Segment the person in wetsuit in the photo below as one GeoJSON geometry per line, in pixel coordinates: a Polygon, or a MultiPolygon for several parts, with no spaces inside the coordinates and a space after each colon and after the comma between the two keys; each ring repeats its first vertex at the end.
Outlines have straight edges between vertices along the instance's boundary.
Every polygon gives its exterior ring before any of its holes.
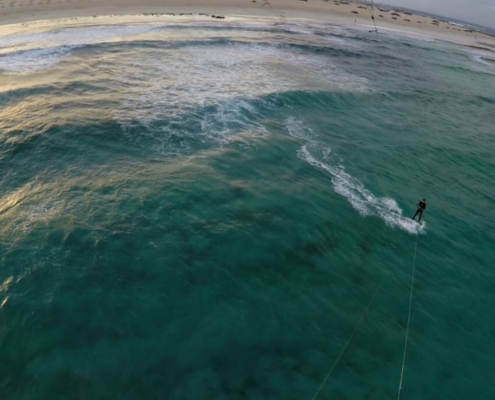
{"type": "Polygon", "coordinates": [[[420,223],[423,212],[426,208],[426,203],[425,199],[424,199],[420,201],[417,206],[418,207],[416,212],[412,219],[415,220],[416,216],[418,216],[419,214],[418,223],[419,221],[420,223]]]}

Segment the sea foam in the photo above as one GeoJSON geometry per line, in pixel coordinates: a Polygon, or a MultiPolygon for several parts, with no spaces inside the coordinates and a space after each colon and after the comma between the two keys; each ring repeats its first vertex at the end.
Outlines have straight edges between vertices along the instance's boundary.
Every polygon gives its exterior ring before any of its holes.
{"type": "Polygon", "coordinates": [[[342,161],[337,155],[333,154],[330,147],[317,139],[317,135],[310,128],[306,128],[304,122],[290,117],[287,122],[287,126],[289,133],[293,136],[307,141],[298,151],[298,156],[310,164],[329,173],[331,177],[333,186],[335,192],[345,197],[356,211],[363,216],[375,216],[381,218],[388,226],[401,229],[412,234],[424,233],[426,226],[423,222],[422,226],[409,218],[402,216],[402,210],[395,199],[384,197],[381,198],[376,196],[357,179],[346,172],[342,161]]]}

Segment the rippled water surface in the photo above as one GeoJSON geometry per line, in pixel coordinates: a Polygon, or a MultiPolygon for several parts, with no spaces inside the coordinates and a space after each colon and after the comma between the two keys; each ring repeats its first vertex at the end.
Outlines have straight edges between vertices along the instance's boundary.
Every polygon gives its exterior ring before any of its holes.
{"type": "Polygon", "coordinates": [[[416,274],[408,352],[402,396],[408,399],[487,399],[495,397],[491,374],[495,354],[494,277],[495,54],[432,40],[362,31],[326,25],[254,22],[161,22],[70,27],[0,37],[0,399],[311,399],[341,351],[377,289],[376,297],[318,397],[341,399],[394,399],[397,395],[406,328],[414,247],[418,239],[416,274]],[[410,220],[418,200],[425,197],[428,204],[422,227],[410,220]]]}

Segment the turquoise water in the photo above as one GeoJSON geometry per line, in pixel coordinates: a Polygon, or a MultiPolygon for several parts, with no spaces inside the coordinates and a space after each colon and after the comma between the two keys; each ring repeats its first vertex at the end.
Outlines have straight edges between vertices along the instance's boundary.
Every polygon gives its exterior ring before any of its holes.
{"type": "Polygon", "coordinates": [[[396,399],[405,338],[414,248],[418,239],[415,286],[402,398],[407,399],[487,399],[495,397],[492,375],[495,338],[494,172],[495,168],[495,55],[421,37],[380,34],[325,25],[259,23],[162,23],[68,28],[0,37],[0,399],[311,399],[334,363],[376,290],[378,294],[318,397],[324,399],[396,399]],[[423,228],[410,220],[418,200],[425,197],[428,203],[423,228]]]}

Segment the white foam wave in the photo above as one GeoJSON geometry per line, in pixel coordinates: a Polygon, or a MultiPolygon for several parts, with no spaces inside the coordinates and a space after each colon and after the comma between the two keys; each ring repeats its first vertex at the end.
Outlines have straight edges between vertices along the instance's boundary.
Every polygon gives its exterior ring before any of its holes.
{"type": "Polygon", "coordinates": [[[163,134],[187,138],[188,132],[182,128],[185,124],[185,118],[200,119],[201,131],[194,134],[221,142],[232,139],[232,134],[245,131],[263,133],[263,129],[257,122],[256,110],[251,101],[273,93],[302,90],[368,91],[367,80],[349,74],[337,68],[324,56],[306,54],[290,48],[260,44],[221,44],[221,52],[217,46],[193,45],[178,49],[160,49],[159,53],[155,51],[148,51],[139,57],[121,57],[118,62],[123,63],[117,67],[127,73],[115,78],[132,93],[121,104],[121,108],[115,112],[115,118],[123,127],[132,126],[137,122],[151,131],[155,122],[171,121],[165,127],[161,127],[163,134]],[[209,111],[204,116],[196,114],[207,107],[209,111]]]}
{"type": "Polygon", "coordinates": [[[16,73],[39,71],[51,68],[62,59],[70,55],[73,48],[72,46],[61,46],[53,48],[45,48],[22,51],[19,51],[9,55],[0,55],[0,70],[16,73]]]}
{"type": "Polygon", "coordinates": [[[315,136],[311,129],[305,128],[302,122],[290,117],[287,123],[289,133],[294,136],[308,141],[298,152],[298,156],[312,165],[320,169],[327,171],[332,177],[332,183],[335,191],[346,198],[352,206],[355,209],[363,216],[376,216],[382,219],[388,226],[404,230],[412,234],[423,233],[425,230],[426,224],[421,225],[410,219],[402,215],[402,211],[398,204],[394,199],[388,198],[379,198],[374,195],[357,179],[347,173],[340,159],[332,153],[330,147],[314,139],[315,136]]]}
{"type": "Polygon", "coordinates": [[[92,44],[109,42],[149,32],[154,29],[155,25],[149,26],[111,26],[75,28],[70,28],[33,34],[15,35],[0,37],[0,70],[15,73],[22,73],[39,71],[51,68],[59,61],[71,55],[73,49],[92,44]]]}
{"type": "Polygon", "coordinates": [[[303,35],[314,35],[314,33],[313,31],[306,28],[306,30],[304,27],[296,25],[291,25],[288,24],[284,25],[278,25],[284,28],[288,31],[296,34],[303,35]]]}
{"type": "Polygon", "coordinates": [[[308,140],[312,140],[316,139],[318,135],[310,128],[304,125],[303,121],[299,120],[294,117],[289,117],[287,121],[287,127],[289,131],[290,135],[300,139],[308,140]]]}
{"type": "MultiPolygon", "coordinates": [[[[402,211],[395,200],[390,198],[379,198],[375,196],[357,179],[346,173],[342,165],[336,166],[317,160],[311,153],[310,146],[315,146],[316,142],[311,145],[304,145],[299,151],[299,157],[311,164],[330,173],[332,177],[332,181],[335,191],[348,199],[351,205],[363,216],[379,216],[389,227],[399,228],[413,234],[423,233],[425,229],[425,224],[421,225],[410,219],[402,215],[402,211]]],[[[324,149],[328,152],[330,149],[324,149]]]]}
{"type": "Polygon", "coordinates": [[[172,157],[181,156],[199,147],[208,148],[212,145],[223,145],[234,141],[242,143],[246,147],[250,147],[252,139],[267,135],[267,129],[258,121],[257,112],[254,106],[247,101],[240,99],[230,99],[218,103],[207,112],[200,111],[187,113],[185,109],[178,109],[173,113],[169,111],[166,119],[156,117],[153,112],[145,117],[141,112],[137,120],[129,120],[129,114],[125,113],[121,116],[120,121],[124,132],[130,141],[137,144],[142,144],[154,152],[162,156],[172,157]]]}
{"type": "Polygon", "coordinates": [[[472,62],[469,66],[469,68],[486,73],[493,73],[493,67],[495,67],[495,57],[492,51],[487,50],[464,47],[463,49],[469,58],[472,62]]]}
{"type": "MultiPolygon", "coordinates": [[[[380,32],[387,32],[391,36],[397,37],[401,39],[405,37],[409,39],[419,40],[422,41],[434,43],[432,42],[438,42],[438,39],[429,35],[428,33],[424,33],[394,28],[382,26],[379,27],[380,32]]],[[[356,29],[363,28],[368,30],[370,29],[374,29],[374,25],[361,25],[360,27],[356,27],[356,29]]]]}
{"type": "Polygon", "coordinates": [[[45,44],[50,46],[57,45],[78,45],[104,42],[118,38],[128,37],[149,32],[156,28],[157,24],[145,25],[120,25],[102,26],[80,27],[75,27],[37,33],[27,34],[17,34],[0,37],[0,46],[2,49],[34,45],[34,47],[45,44]]]}
{"type": "Polygon", "coordinates": [[[493,62],[490,62],[485,59],[486,58],[480,55],[472,55],[471,58],[474,61],[481,64],[488,66],[492,66],[495,61],[494,59],[493,62]]]}
{"type": "Polygon", "coordinates": [[[471,60],[475,61],[477,63],[482,64],[488,66],[493,66],[493,63],[495,63],[495,57],[493,53],[493,52],[481,50],[482,49],[465,49],[467,52],[471,60]]]}
{"type": "Polygon", "coordinates": [[[355,38],[356,36],[353,30],[355,31],[354,27],[348,27],[337,25],[328,25],[330,26],[325,26],[322,30],[328,34],[332,35],[333,36],[339,36],[345,38],[355,38]]]}

